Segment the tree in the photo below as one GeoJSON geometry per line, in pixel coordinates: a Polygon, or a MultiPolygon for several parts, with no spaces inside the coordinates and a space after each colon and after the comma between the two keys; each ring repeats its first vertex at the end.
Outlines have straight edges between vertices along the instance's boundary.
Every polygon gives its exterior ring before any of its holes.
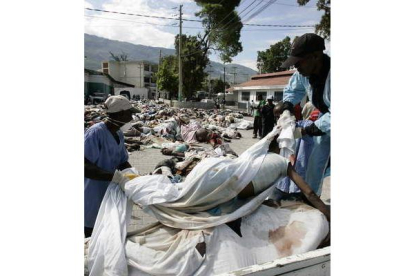
{"type": "MultiPolygon", "coordinates": [[[[223,93],[224,91],[224,81],[220,79],[212,79],[210,80],[211,86],[211,90],[212,94],[223,93]]],[[[209,80],[206,80],[203,84],[202,89],[205,91],[209,91],[209,80]]],[[[225,85],[226,88],[230,88],[230,85],[227,81],[225,85]]]]}
{"type": "Polygon", "coordinates": [[[121,54],[117,55],[113,53],[110,51],[108,52],[110,53],[112,60],[114,60],[119,62],[122,61],[128,61],[128,55],[126,53],[122,52],[121,54]]]}
{"type": "Polygon", "coordinates": [[[199,34],[198,38],[204,54],[206,56],[210,49],[219,52],[220,59],[225,63],[231,63],[233,57],[235,56],[243,50],[240,40],[240,32],[243,25],[239,16],[235,9],[240,4],[241,0],[228,0],[224,1],[220,0],[195,0],[196,4],[202,8],[200,12],[195,14],[201,18],[202,18],[202,24],[205,29],[205,33],[203,35],[199,34]]]}
{"type": "MultiPolygon", "coordinates": [[[[183,98],[190,98],[194,95],[196,91],[201,89],[203,81],[207,74],[204,72],[204,68],[206,67],[209,62],[208,56],[204,55],[202,47],[198,41],[196,36],[190,36],[182,35],[182,49],[181,53],[182,57],[183,73],[183,98]]],[[[176,51],[178,56],[179,35],[177,35],[175,41],[175,45],[176,51]]]]}
{"type": "MultiPolygon", "coordinates": [[[[320,22],[316,25],[315,29],[316,33],[320,35],[324,38],[330,40],[330,0],[318,0],[317,7],[318,10],[322,10],[325,12],[322,16],[320,22]]],[[[310,0],[297,0],[297,3],[301,6],[303,6],[307,4],[310,0]]]]}
{"type": "Polygon", "coordinates": [[[270,46],[270,48],[263,51],[258,51],[257,61],[257,65],[258,69],[261,65],[261,73],[269,73],[282,71],[286,69],[280,67],[283,62],[288,58],[291,47],[291,39],[287,36],[282,40],[270,46]]]}
{"type": "Polygon", "coordinates": [[[167,56],[163,57],[159,66],[159,70],[157,74],[156,73],[157,79],[157,85],[161,91],[162,90],[170,92],[170,100],[174,96],[175,98],[178,94],[178,71],[177,56],[167,56]]]}

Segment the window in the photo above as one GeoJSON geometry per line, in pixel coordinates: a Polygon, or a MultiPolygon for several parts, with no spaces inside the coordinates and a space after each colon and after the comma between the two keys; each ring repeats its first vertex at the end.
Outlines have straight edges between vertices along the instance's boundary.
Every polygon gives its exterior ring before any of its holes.
{"type": "Polygon", "coordinates": [[[274,94],[274,102],[278,102],[283,100],[283,92],[281,91],[275,91],[274,94]]]}
{"type": "Polygon", "coordinates": [[[250,99],[250,92],[242,92],[241,99],[241,101],[249,101],[250,99]]]}
{"type": "Polygon", "coordinates": [[[108,68],[108,62],[103,62],[103,68],[108,68]]]}
{"type": "Polygon", "coordinates": [[[148,64],[144,64],[144,71],[150,71],[150,65],[148,64]]]}
{"type": "Polygon", "coordinates": [[[109,74],[109,70],[106,68],[104,68],[103,71],[104,73],[109,74]]]}
{"type": "Polygon", "coordinates": [[[262,96],[262,100],[266,100],[267,94],[267,92],[256,92],[256,101],[259,101],[258,97],[259,97],[260,94],[262,96]]]}
{"type": "Polygon", "coordinates": [[[144,77],[144,81],[145,83],[149,83],[150,82],[150,78],[148,77],[144,77]]]}

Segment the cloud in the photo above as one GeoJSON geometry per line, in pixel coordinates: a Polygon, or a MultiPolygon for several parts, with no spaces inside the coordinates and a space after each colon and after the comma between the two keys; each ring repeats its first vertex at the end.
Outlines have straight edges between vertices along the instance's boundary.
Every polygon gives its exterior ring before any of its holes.
{"type": "Polygon", "coordinates": [[[257,68],[257,64],[256,60],[246,59],[240,59],[234,58],[232,63],[240,64],[241,65],[248,67],[256,71],[258,70],[257,68]]]}
{"type": "MultiPolygon", "coordinates": [[[[91,34],[110,39],[118,40],[133,43],[160,47],[173,48],[175,33],[178,33],[178,28],[174,28],[166,26],[158,26],[161,25],[171,25],[177,22],[175,19],[167,20],[156,18],[151,18],[99,12],[85,11],[85,27],[85,32],[91,34]],[[148,25],[150,24],[159,24],[157,25],[148,25]]],[[[170,8],[180,1],[157,1],[135,0],[111,0],[101,5],[103,10],[123,12],[166,17],[172,17],[172,13],[178,13],[170,8]]],[[[91,3],[85,1],[85,7],[92,7],[91,3]]],[[[188,1],[182,1],[180,3],[190,2],[188,1]]]]}
{"type": "Polygon", "coordinates": [[[94,8],[92,4],[90,2],[86,1],[84,1],[84,8],[92,8],[90,9],[94,8]]]}
{"type": "Polygon", "coordinates": [[[192,0],[170,0],[168,1],[176,4],[180,4],[191,3],[194,1],[192,0]]]}

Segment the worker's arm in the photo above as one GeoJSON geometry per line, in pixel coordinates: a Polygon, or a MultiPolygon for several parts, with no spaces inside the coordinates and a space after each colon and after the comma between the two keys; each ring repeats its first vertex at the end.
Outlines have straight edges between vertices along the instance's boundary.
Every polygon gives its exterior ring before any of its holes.
{"type": "Polygon", "coordinates": [[[111,181],[113,177],[114,173],[115,172],[109,172],[99,167],[92,163],[86,158],[84,158],[84,175],[86,178],[95,179],[93,180],[111,181]]]}
{"type": "MultiPolygon", "coordinates": [[[[289,80],[288,84],[284,87],[283,92],[283,103],[287,102],[291,103],[292,107],[299,103],[305,96],[306,94],[306,89],[303,83],[303,81],[304,77],[299,74],[299,72],[295,72],[291,77],[289,80]]],[[[282,111],[286,110],[288,106],[284,106],[284,108],[282,111]]],[[[293,114],[293,109],[291,111],[293,114]]]]}
{"type": "Polygon", "coordinates": [[[295,183],[307,199],[311,204],[314,207],[323,213],[326,217],[329,222],[330,220],[330,211],[324,203],[320,199],[310,187],[298,173],[294,170],[293,166],[289,163],[288,167],[287,174],[291,180],[295,183]]]}
{"type": "Polygon", "coordinates": [[[132,167],[128,161],[125,162],[118,166],[118,170],[122,171],[123,170],[127,168],[131,168],[132,167]]]}

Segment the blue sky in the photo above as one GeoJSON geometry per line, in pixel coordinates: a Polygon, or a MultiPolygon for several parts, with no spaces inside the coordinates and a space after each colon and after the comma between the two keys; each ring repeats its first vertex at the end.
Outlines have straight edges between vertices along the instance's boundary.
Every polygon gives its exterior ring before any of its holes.
{"type": "MultiPolygon", "coordinates": [[[[140,17],[117,14],[106,13],[84,10],[85,33],[96,35],[110,39],[151,46],[173,48],[174,37],[179,31],[178,27],[172,25],[179,21],[153,18],[140,17]]],[[[316,0],[312,0],[304,7],[298,7],[296,0],[278,0],[257,16],[247,22],[245,20],[256,10],[269,0],[260,1],[248,0],[243,0],[237,9],[240,13],[248,6],[252,4],[245,12],[240,14],[243,23],[262,24],[305,25],[313,25],[318,23],[323,12],[316,9],[316,0]],[[259,4],[250,14],[245,15],[246,11],[259,4]]],[[[178,6],[183,3],[183,19],[199,19],[194,14],[201,9],[192,0],[165,0],[161,1],[151,0],[86,0],[85,7],[121,12],[170,17],[178,17],[178,6]]],[[[256,70],[257,51],[262,51],[268,48],[273,44],[288,36],[292,38],[308,32],[314,32],[314,28],[275,28],[244,26],[241,35],[241,40],[243,47],[243,51],[233,58],[233,63],[241,64],[256,70]]],[[[203,31],[199,22],[183,21],[183,34],[194,35],[203,31]]],[[[210,56],[211,60],[221,62],[215,53],[210,56]]],[[[330,52],[330,43],[326,42],[327,52],[330,52]]]]}

